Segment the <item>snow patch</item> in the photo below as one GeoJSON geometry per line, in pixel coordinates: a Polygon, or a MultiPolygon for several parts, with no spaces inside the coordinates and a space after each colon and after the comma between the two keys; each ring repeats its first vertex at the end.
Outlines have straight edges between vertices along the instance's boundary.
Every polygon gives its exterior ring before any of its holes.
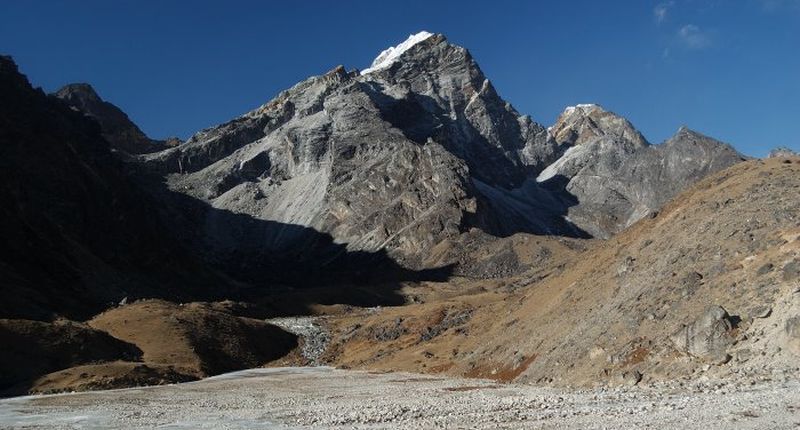
{"type": "Polygon", "coordinates": [[[392,64],[406,51],[415,45],[434,35],[426,31],[422,31],[411,35],[403,42],[396,46],[388,48],[380,53],[375,59],[369,68],[361,71],[361,75],[363,75],[379,70],[387,68],[392,64]]]}
{"type": "Polygon", "coordinates": [[[584,157],[592,150],[591,145],[579,145],[568,148],[560,158],[542,170],[536,179],[536,182],[541,183],[546,181],[554,177],[561,172],[561,170],[569,161],[580,157],[584,157]]]}

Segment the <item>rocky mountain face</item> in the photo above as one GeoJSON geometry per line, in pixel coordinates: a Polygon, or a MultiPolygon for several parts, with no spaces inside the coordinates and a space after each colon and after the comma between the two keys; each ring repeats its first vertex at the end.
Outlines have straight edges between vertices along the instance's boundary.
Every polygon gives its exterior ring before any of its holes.
{"type": "Polygon", "coordinates": [[[392,256],[413,266],[424,251],[445,238],[455,236],[472,224],[494,232],[510,234],[519,229],[548,233],[573,234],[577,232],[559,214],[560,208],[545,199],[537,201],[511,191],[541,166],[557,158],[559,146],[547,138],[546,130],[503,102],[465,49],[452,45],[442,35],[432,35],[407,49],[390,65],[362,74],[339,67],[324,75],[311,78],[286,91],[267,104],[231,122],[198,133],[180,147],[143,157],[143,163],[152,171],[166,173],[170,189],[207,201],[212,207],[269,222],[250,226],[232,225],[211,214],[200,221],[200,241],[217,256],[249,248],[249,255],[275,254],[285,256],[306,253],[308,240],[276,225],[300,225],[328,234],[351,250],[389,250],[392,256]]]}
{"type": "Polygon", "coordinates": [[[112,148],[124,151],[130,154],[138,154],[159,151],[180,144],[180,140],[176,138],[171,138],[164,140],[156,140],[148,138],[129,118],[125,113],[116,106],[100,98],[92,86],[85,83],[68,84],[53,94],[63,100],[73,108],[90,116],[98,122],[101,126],[103,137],[110,143],[112,148]]]}
{"type": "Polygon", "coordinates": [[[129,295],[143,295],[173,298],[201,297],[206,293],[226,291],[227,281],[214,273],[170,238],[169,230],[159,219],[161,206],[124,174],[122,163],[114,157],[96,122],[71,109],[59,100],[31,87],[9,56],[0,58],[0,153],[0,235],[4,239],[0,254],[0,317],[46,319],[58,315],[75,318],[90,316],[129,295]]]}
{"type": "Polygon", "coordinates": [[[340,67],[301,82],[264,105],[232,121],[197,133],[182,146],[138,158],[146,170],[165,176],[169,189],[207,202],[212,211],[196,215],[195,243],[215,258],[228,261],[268,255],[295,258],[315,247],[300,228],[286,229],[286,225],[307,227],[329,235],[348,250],[375,252],[382,249],[406,266],[418,267],[431,246],[474,227],[499,237],[519,232],[581,237],[608,237],[653,211],[686,185],[743,159],[729,147],[690,131],[681,132],[663,145],[651,146],[628,121],[595,105],[583,105],[567,110],[549,130],[520,113],[501,98],[467,50],[448,42],[445,36],[423,32],[380,54],[370,67],[361,72],[340,67]],[[261,221],[244,225],[234,217],[219,217],[219,210],[261,221]]]}
{"type": "Polygon", "coordinates": [[[744,160],[743,156],[728,145],[683,127],[672,137],[660,145],[650,145],[628,121],[596,105],[580,105],[566,110],[550,130],[556,140],[569,146],[562,156],[538,175],[537,182],[552,190],[563,190],[578,201],[566,210],[570,221],[595,237],[608,238],[657,210],[680,191],[706,176],[744,160]]]}

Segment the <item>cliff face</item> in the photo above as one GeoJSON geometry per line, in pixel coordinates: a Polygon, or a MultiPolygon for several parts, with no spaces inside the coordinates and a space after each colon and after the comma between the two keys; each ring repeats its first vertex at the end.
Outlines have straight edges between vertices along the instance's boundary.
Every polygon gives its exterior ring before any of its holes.
{"type": "MultiPolygon", "coordinates": [[[[221,126],[199,132],[180,147],[144,157],[143,162],[150,170],[165,173],[171,189],[206,201],[215,208],[263,220],[305,226],[328,234],[351,250],[375,251],[386,248],[394,258],[414,266],[429,247],[472,226],[508,234],[518,231],[573,234],[577,231],[558,215],[561,208],[535,202],[524,195],[508,196],[530,176],[558,155],[557,145],[547,137],[545,128],[520,115],[499,97],[466,50],[451,44],[441,35],[432,35],[405,50],[395,62],[363,74],[338,67],[324,75],[307,79],[255,110],[221,126]]],[[[219,257],[235,250],[249,249],[254,254],[303,246],[304,239],[266,226],[262,230],[245,229],[209,215],[201,220],[198,241],[219,257]]]]}

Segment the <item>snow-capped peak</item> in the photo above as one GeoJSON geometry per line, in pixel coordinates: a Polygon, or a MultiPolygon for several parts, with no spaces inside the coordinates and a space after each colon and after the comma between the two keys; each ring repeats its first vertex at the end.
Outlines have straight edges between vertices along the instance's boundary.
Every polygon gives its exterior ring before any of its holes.
{"type": "Polygon", "coordinates": [[[603,109],[599,105],[595,104],[580,104],[573,106],[569,106],[565,109],[564,114],[569,115],[578,110],[584,113],[590,111],[597,109],[603,109]]]}
{"type": "Polygon", "coordinates": [[[361,71],[362,75],[386,68],[392,64],[406,51],[415,45],[434,35],[426,31],[422,31],[411,35],[403,42],[396,46],[390,47],[380,53],[375,59],[369,68],[361,71]]]}

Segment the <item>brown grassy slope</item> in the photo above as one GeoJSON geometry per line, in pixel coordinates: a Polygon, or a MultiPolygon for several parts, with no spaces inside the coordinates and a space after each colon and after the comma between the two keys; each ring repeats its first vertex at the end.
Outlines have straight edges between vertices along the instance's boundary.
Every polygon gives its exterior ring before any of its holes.
{"type": "Polygon", "coordinates": [[[173,366],[120,361],[114,361],[97,364],[82,365],[57,371],[37,378],[29,388],[27,393],[36,394],[47,394],[63,392],[98,390],[153,385],[160,385],[181,382],[187,382],[198,378],[183,374],[175,370],[173,366]]]}
{"type": "Polygon", "coordinates": [[[546,269],[554,263],[561,264],[596,241],[579,239],[538,236],[522,233],[499,239],[476,229],[472,229],[456,237],[443,240],[430,250],[424,264],[428,267],[454,266],[454,274],[461,277],[485,279],[511,278],[534,269],[546,269]]]}
{"type": "Polygon", "coordinates": [[[494,268],[499,256],[500,263],[514,263],[500,267],[499,271],[510,269],[511,273],[527,267],[525,274],[491,279],[454,278],[445,283],[424,283],[406,286],[402,292],[413,303],[404,306],[358,311],[345,315],[332,316],[327,319],[333,333],[333,338],[326,358],[332,363],[344,367],[435,372],[466,373],[464,366],[470,361],[477,344],[485,343],[486,327],[518,307],[528,286],[547,278],[560,275],[593,241],[554,238],[521,234],[486,242],[478,232],[470,232],[462,237],[440,244],[432,250],[430,261],[443,262],[461,261],[459,271],[465,276],[497,273],[494,268]]]}
{"type": "Polygon", "coordinates": [[[784,329],[792,317],[800,314],[796,267],[800,252],[800,160],[776,159],[746,162],[709,177],[675,198],[656,218],[643,220],[618,236],[582,254],[558,273],[530,285],[521,293],[498,293],[459,300],[458,306],[446,303],[391,309],[357,323],[350,321],[333,322],[339,332],[333,362],[351,366],[434,371],[502,379],[579,384],[605,380],[635,369],[645,374],[645,380],[687,376],[706,364],[679,351],[669,341],[670,334],[697,318],[708,305],[718,304],[742,320],[731,334],[736,343],[729,348],[733,359],[729,364],[710,370],[717,373],[734,372],[744,369],[767,372],[774,368],[796,368],[797,342],[784,329]],[[368,338],[369,331],[401,319],[426,320],[422,325],[435,326],[438,306],[455,307],[472,306],[469,320],[428,340],[399,337],[391,342],[368,338]],[[751,318],[763,305],[774,309],[767,319],[751,318]]]}
{"type": "MultiPolygon", "coordinates": [[[[738,344],[730,347],[734,360],[724,371],[758,363],[773,367],[792,366],[796,357],[788,350],[776,351],[789,340],[778,330],[764,329],[776,325],[783,327],[786,320],[797,312],[797,296],[792,293],[796,283],[789,271],[800,255],[800,161],[769,160],[744,163],[726,170],[703,181],[677,197],[655,218],[642,222],[596,249],[560,279],[551,279],[530,290],[523,306],[506,321],[516,321],[513,331],[523,333],[521,347],[540,358],[533,362],[523,375],[526,380],[562,379],[568,382],[583,382],[635,368],[654,378],[682,376],[694,371],[702,363],[676,351],[668,337],[684,324],[692,323],[708,305],[719,305],[742,320],[737,335],[738,344]],[[771,306],[775,312],[766,320],[751,319],[758,306],[771,306]]],[[[509,336],[499,336],[494,343],[510,342],[509,336]]]]}
{"type": "Polygon", "coordinates": [[[104,331],[117,338],[136,345],[143,351],[143,361],[149,365],[169,365],[183,373],[201,377],[247,368],[257,367],[286,354],[297,345],[295,336],[262,321],[238,317],[212,309],[210,305],[199,303],[181,305],[159,300],[144,300],[106,311],[87,322],[91,327],[104,331]]]}
{"type": "Polygon", "coordinates": [[[36,321],[0,319],[0,344],[2,348],[0,355],[0,391],[13,394],[26,392],[35,378],[46,373],[82,364],[121,359],[134,360],[141,356],[141,351],[133,345],[114,338],[105,333],[93,329],[83,324],[66,321],[59,321],[48,323],[36,321]]]}

